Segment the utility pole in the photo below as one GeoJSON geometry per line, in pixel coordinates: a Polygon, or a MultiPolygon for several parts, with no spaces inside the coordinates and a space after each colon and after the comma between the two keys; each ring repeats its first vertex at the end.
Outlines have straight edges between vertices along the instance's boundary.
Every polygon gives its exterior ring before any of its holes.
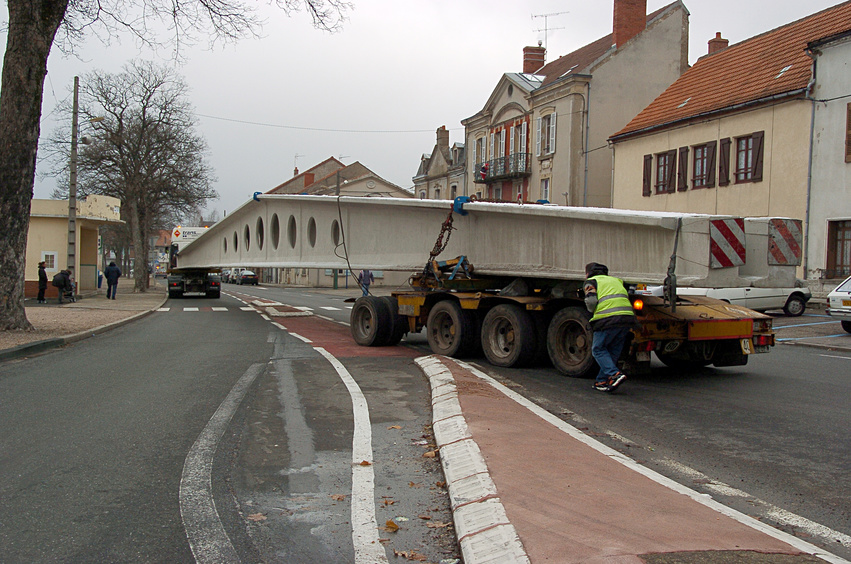
{"type": "Polygon", "coordinates": [[[78,100],[79,78],[75,75],[73,89],[72,123],[71,142],[71,147],[69,168],[70,172],[69,187],[68,239],[67,264],[66,268],[71,272],[72,278],[75,274],[76,256],[76,206],[77,184],[77,154],[78,132],[78,100]]]}

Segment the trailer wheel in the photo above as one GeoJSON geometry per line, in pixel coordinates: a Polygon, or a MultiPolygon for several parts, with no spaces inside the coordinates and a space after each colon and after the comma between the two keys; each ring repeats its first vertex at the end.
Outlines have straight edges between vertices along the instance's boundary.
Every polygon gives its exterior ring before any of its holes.
{"type": "Polygon", "coordinates": [[[482,325],[481,336],[482,347],[486,357],[491,364],[501,367],[519,367],[529,364],[535,356],[536,346],[535,330],[534,323],[526,310],[514,304],[501,304],[492,308],[485,317],[482,325]]]}
{"type": "Polygon", "coordinates": [[[841,325],[842,329],[849,333],[851,333],[851,321],[841,320],[841,325]]]}
{"type": "Polygon", "coordinates": [[[478,325],[475,312],[463,310],[458,302],[451,300],[441,300],[430,310],[426,324],[427,339],[431,349],[434,353],[452,357],[463,357],[473,355],[478,348],[478,325]]]}
{"type": "Polygon", "coordinates": [[[578,307],[571,306],[561,310],[552,318],[547,333],[547,349],[552,362],[557,371],[566,376],[580,378],[591,378],[598,370],[598,366],[592,355],[592,332],[590,324],[590,314],[578,307]]]}
{"type": "Polygon", "coordinates": [[[389,319],[392,326],[388,340],[386,344],[390,346],[396,346],[408,331],[408,325],[407,318],[398,314],[398,302],[396,298],[391,296],[386,296],[379,298],[387,304],[390,312],[389,319]]]}
{"type": "Polygon", "coordinates": [[[350,322],[352,335],[357,344],[364,346],[383,346],[389,343],[393,326],[390,309],[387,302],[375,296],[363,296],[356,301],[351,314],[350,322]]]}

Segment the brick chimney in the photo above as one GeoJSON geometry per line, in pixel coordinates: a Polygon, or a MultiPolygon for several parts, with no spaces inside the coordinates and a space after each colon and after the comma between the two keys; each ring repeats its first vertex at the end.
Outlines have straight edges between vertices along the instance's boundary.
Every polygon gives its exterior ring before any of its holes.
{"type": "Polygon", "coordinates": [[[436,134],[436,140],[438,148],[443,149],[448,149],[449,145],[449,133],[445,125],[437,129],[436,134]]]}
{"type": "Polygon", "coordinates": [[[523,48],[523,74],[533,74],[543,67],[545,64],[546,48],[543,47],[540,41],[537,46],[528,46],[523,48]]]}
{"type": "Polygon", "coordinates": [[[644,30],[646,26],[646,0],[614,0],[613,31],[613,35],[614,45],[618,48],[644,30]]]}
{"type": "Polygon", "coordinates": [[[296,166],[294,169],[293,177],[298,176],[299,172],[298,168],[296,166]]]}
{"type": "Polygon", "coordinates": [[[716,32],[716,36],[708,41],[708,54],[712,54],[716,52],[720,51],[728,47],[729,43],[729,39],[723,39],[720,32],[716,32]]]}

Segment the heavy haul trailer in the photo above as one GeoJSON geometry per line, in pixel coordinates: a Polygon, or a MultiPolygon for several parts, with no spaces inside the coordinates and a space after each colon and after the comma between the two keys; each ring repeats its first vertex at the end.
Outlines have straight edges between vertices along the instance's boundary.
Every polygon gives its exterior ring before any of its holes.
{"type": "Polygon", "coordinates": [[[770,317],[710,299],[676,296],[675,287],[788,287],[794,284],[796,266],[800,264],[800,221],[781,218],[738,218],[727,216],[500,203],[405,199],[259,194],[181,250],[181,266],[307,268],[417,272],[410,289],[384,298],[367,297],[354,304],[351,329],[356,342],[372,346],[398,343],[405,333],[426,329],[434,352],[462,356],[481,347],[493,363],[512,367],[547,357],[565,374],[583,375],[593,371],[590,332],[580,290],[586,262],[606,263],[614,274],[632,286],[670,284],[664,298],[646,296],[626,359],[638,367],[646,367],[652,351],[669,364],[694,366],[744,364],[751,354],[767,352],[774,342],[770,317]],[[437,255],[445,250],[446,256],[468,255],[476,269],[463,260],[435,263],[437,255]],[[442,223],[439,250],[429,235],[442,223]]]}
{"type": "MultiPolygon", "coordinates": [[[[425,328],[429,345],[434,353],[455,357],[466,357],[482,353],[492,365],[504,367],[517,367],[540,363],[547,358],[560,373],[576,377],[590,377],[598,370],[591,354],[592,333],[582,294],[582,282],[536,278],[450,277],[441,272],[440,276],[419,275],[411,278],[411,291],[392,292],[392,297],[362,297],[355,302],[351,316],[351,330],[356,343],[368,346],[395,345],[408,332],[416,333],[425,328]]],[[[630,292],[638,323],[621,358],[625,370],[633,373],[649,371],[651,351],[666,365],[684,368],[745,365],[751,354],[768,352],[774,341],[771,317],[710,298],[682,296],[673,306],[663,298],[630,292]]]]}

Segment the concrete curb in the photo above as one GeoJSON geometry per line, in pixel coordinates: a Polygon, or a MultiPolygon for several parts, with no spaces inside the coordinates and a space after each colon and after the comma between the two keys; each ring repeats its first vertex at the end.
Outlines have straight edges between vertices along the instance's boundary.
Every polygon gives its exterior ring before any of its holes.
{"type": "Polygon", "coordinates": [[[484,457],[470,434],[460,406],[453,376],[447,367],[435,356],[416,358],[415,362],[429,379],[432,391],[433,427],[449,492],[456,532],[465,564],[481,564],[497,562],[529,563],[530,561],[515,529],[509,521],[490,476],[484,457]]]}
{"type": "Polygon", "coordinates": [[[0,361],[15,359],[40,353],[82,340],[124,325],[151,314],[163,306],[168,299],[167,294],[159,304],[150,309],[120,320],[90,329],[74,334],[69,335],[26,344],[0,351],[0,361]]]}

